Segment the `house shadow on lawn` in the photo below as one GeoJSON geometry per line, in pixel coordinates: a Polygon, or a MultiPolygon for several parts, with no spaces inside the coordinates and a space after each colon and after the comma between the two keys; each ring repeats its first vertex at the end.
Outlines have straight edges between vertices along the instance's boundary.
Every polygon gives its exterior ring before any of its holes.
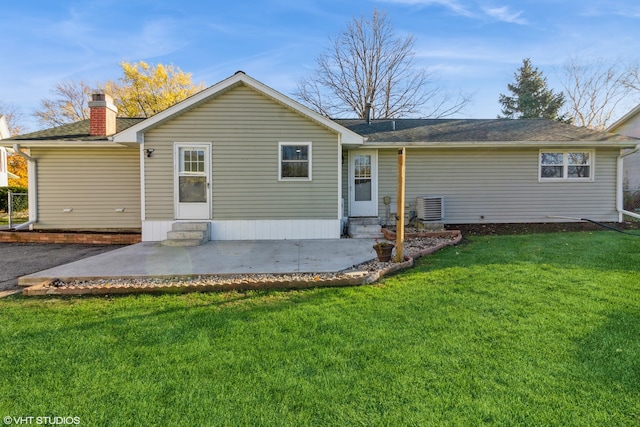
{"type": "Polygon", "coordinates": [[[465,235],[461,244],[455,247],[445,248],[432,256],[425,257],[417,261],[416,265],[419,270],[426,271],[442,268],[497,265],[524,264],[546,265],[561,268],[570,268],[585,269],[603,272],[640,273],[640,232],[636,235],[623,234],[606,231],[581,231],[540,233],[509,235],[465,235]]]}
{"type": "Polygon", "coordinates": [[[599,328],[595,329],[576,343],[576,358],[584,367],[585,381],[598,381],[607,389],[619,390],[620,392],[638,394],[640,393],[640,314],[619,310],[609,314],[606,320],[599,328]]]}

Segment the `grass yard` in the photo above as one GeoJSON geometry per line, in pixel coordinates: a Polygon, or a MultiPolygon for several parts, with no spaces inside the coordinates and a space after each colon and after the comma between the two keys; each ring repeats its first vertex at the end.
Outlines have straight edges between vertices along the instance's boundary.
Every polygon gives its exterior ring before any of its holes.
{"type": "Polygon", "coordinates": [[[212,425],[354,425],[475,426],[479,425],[566,426],[640,426],[640,238],[604,231],[596,232],[474,237],[463,245],[446,249],[419,261],[416,267],[373,286],[299,291],[55,299],[28,299],[17,297],[0,300],[0,417],[77,416],[85,426],[212,425]]]}
{"type": "MultiPolygon", "coordinates": [[[[29,217],[28,211],[22,211],[20,212],[14,212],[12,219],[12,224],[19,224],[24,223],[28,221],[29,217]]],[[[8,225],[9,222],[8,213],[0,210],[0,225],[8,225]]]]}

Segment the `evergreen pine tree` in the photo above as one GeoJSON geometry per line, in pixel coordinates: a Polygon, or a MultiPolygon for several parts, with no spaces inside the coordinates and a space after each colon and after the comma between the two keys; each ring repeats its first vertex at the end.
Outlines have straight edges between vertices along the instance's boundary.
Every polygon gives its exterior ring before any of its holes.
{"type": "Polygon", "coordinates": [[[508,96],[500,93],[499,101],[502,105],[502,118],[516,119],[521,118],[525,119],[530,118],[544,118],[557,121],[570,122],[564,115],[560,116],[558,112],[565,103],[565,98],[563,93],[556,94],[547,87],[547,80],[537,68],[533,67],[529,58],[523,59],[523,64],[514,75],[515,82],[507,85],[509,90],[513,96],[508,96]]]}

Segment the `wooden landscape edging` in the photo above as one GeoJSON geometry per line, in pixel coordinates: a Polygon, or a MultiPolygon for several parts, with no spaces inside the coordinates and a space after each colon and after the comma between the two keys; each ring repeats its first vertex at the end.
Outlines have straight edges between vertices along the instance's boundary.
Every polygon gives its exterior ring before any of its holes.
{"type": "MultiPolygon", "coordinates": [[[[110,284],[91,286],[71,286],[57,287],[51,285],[55,283],[60,279],[51,279],[39,284],[23,289],[23,295],[28,296],[57,295],[96,295],[119,294],[162,293],[177,293],[223,291],[258,290],[281,289],[299,289],[321,287],[355,286],[365,284],[367,275],[335,279],[301,280],[284,279],[280,280],[249,280],[233,283],[209,284],[191,284],[187,283],[179,284],[174,283],[154,284],[110,284]]],[[[208,276],[200,275],[199,277],[205,278],[208,276]]]]}

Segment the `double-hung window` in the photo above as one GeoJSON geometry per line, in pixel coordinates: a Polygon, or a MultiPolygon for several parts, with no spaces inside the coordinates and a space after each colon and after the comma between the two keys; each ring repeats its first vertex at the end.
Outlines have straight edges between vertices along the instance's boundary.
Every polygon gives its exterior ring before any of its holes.
{"type": "Polygon", "coordinates": [[[594,176],[593,172],[593,162],[594,154],[592,150],[547,150],[540,151],[539,166],[539,181],[562,181],[566,180],[589,181],[593,181],[594,176]]]}
{"type": "Polygon", "coordinates": [[[289,143],[279,142],[279,180],[312,180],[312,146],[311,142],[289,143]]]}

